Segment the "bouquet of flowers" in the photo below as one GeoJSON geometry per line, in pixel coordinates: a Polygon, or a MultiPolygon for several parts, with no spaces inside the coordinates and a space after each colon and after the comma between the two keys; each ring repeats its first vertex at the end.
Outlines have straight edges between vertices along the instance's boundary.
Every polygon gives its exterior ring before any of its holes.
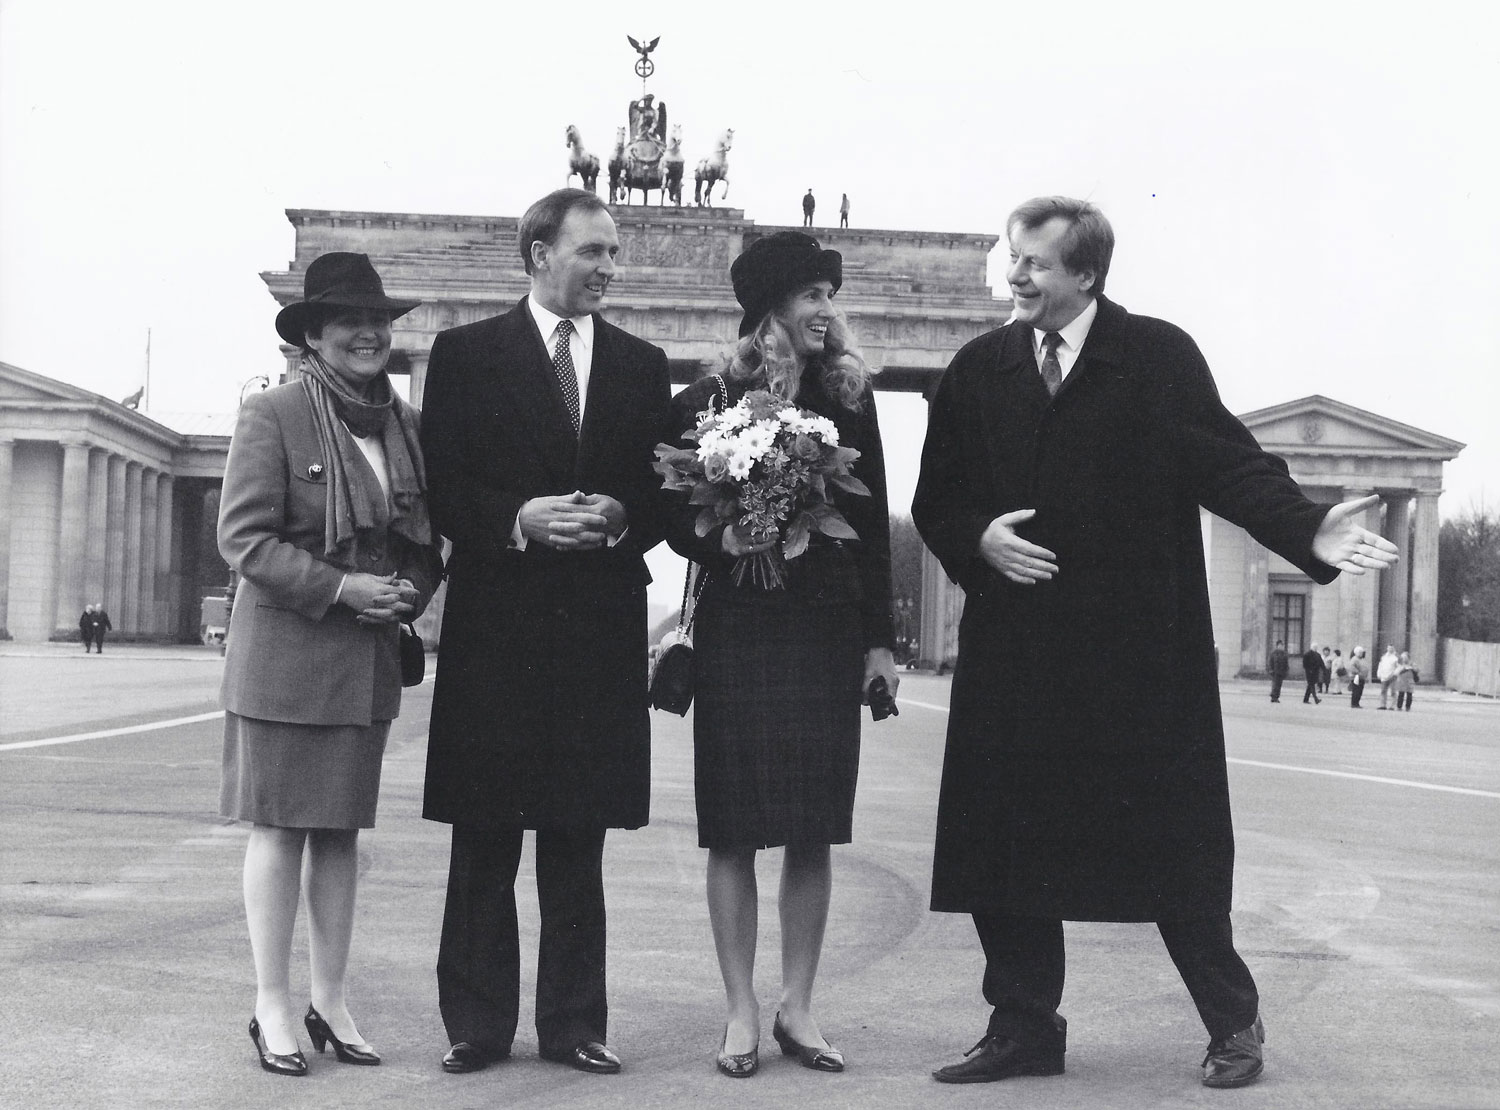
{"type": "Polygon", "coordinates": [[[690,503],[701,507],[694,529],[702,537],[716,526],[737,524],[749,531],[755,542],[780,541],[769,550],[740,557],[734,568],[734,581],[740,585],[747,574],[764,589],[782,587],[784,562],[805,553],[813,531],[835,538],[858,539],[857,534],[830,500],[830,486],[863,496],[871,492],[848,468],[861,452],[839,445],[837,429],[831,420],[784,403],[766,391],[751,391],[723,412],[706,411],[686,437],[696,448],[679,448],[664,443],[657,446],[655,468],[663,477],[664,489],[688,491],[690,503]]]}

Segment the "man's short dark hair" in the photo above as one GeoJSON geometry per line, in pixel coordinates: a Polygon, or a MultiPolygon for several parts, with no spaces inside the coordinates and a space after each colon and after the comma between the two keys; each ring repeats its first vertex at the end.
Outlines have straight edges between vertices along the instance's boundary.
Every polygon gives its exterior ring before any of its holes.
{"type": "Polygon", "coordinates": [[[600,210],[607,211],[606,203],[590,191],[573,188],[565,188],[551,192],[531,205],[519,222],[519,244],[525,272],[529,275],[533,273],[532,245],[539,241],[550,246],[555,243],[561,228],[569,213],[575,210],[593,211],[600,210]]]}
{"type": "Polygon", "coordinates": [[[1096,296],[1103,293],[1115,242],[1112,227],[1101,211],[1090,202],[1062,196],[1032,198],[1017,207],[1008,217],[1006,223],[1007,236],[1017,224],[1029,231],[1034,231],[1052,219],[1062,217],[1069,225],[1061,244],[1061,259],[1071,273],[1092,272],[1095,278],[1090,292],[1096,296]]]}

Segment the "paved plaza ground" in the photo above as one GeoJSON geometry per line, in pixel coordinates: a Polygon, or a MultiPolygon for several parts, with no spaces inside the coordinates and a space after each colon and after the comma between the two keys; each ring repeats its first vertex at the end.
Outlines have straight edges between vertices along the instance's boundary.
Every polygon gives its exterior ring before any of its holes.
{"type": "MultiPolygon", "coordinates": [[[[956,1058],[983,1033],[979,951],[968,919],[926,910],[933,825],[948,694],[948,680],[915,674],[903,681],[901,717],[866,729],[853,845],[836,848],[834,904],[817,998],[821,1026],[850,1059],[844,1075],[817,1075],[777,1056],[769,1034],[779,969],[775,892],[779,852],[762,854],[759,986],[766,1022],[762,1074],[745,1082],[717,1076],[711,1060],[723,1025],[721,991],[702,894],[704,853],[695,846],[690,721],[654,713],[653,821],[645,830],[609,834],[606,854],[610,932],[611,1041],[626,1062],[622,1076],[589,1077],[540,1061],[526,1012],[513,1060],[473,1076],[445,1075],[433,973],[447,859],[447,829],[419,818],[430,685],[411,691],[388,746],[378,827],[361,837],[362,883],[351,980],[351,1008],[387,1062],[370,1070],[315,1057],[306,1080],[262,1074],[245,1031],[254,996],[239,887],[244,830],[217,817],[220,656],[210,649],[110,646],[101,658],[72,645],[0,645],[0,1107],[422,1107],[945,1107],[1107,1108],[1494,1108],[1500,1095],[1500,704],[1422,688],[1412,713],[1352,712],[1344,701],[1269,703],[1263,683],[1223,684],[1237,839],[1236,937],[1261,986],[1269,1038],[1265,1081],[1244,1091],[1210,1092],[1196,1082],[1206,1035],[1150,925],[1069,924],[1069,1051],[1065,1076],[956,1088],[933,1083],[929,1070],[956,1058]]],[[[537,922],[528,851],[518,889],[522,905],[524,1008],[529,1009],[537,922]]],[[[306,989],[305,923],[300,922],[293,981],[306,989]]]]}

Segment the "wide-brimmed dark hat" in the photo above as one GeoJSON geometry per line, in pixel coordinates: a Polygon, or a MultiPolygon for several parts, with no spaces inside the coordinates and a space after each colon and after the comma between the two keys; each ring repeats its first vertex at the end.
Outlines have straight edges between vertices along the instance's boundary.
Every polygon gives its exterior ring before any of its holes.
{"type": "Polygon", "coordinates": [[[835,293],[842,284],[842,256],[838,251],[822,248],[816,238],[797,231],[782,231],[753,242],[732,264],[730,274],[736,298],[745,311],[738,333],[742,338],[754,331],[766,314],[775,309],[782,299],[799,287],[823,280],[830,281],[835,293]]]}
{"type": "Polygon", "coordinates": [[[289,344],[301,347],[305,342],[308,314],[313,307],[322,305],[342,307],[387,309],[394,320],[420,305],[421,301],[398,299],[386,296],[381,279],[365,253],[329,252],[316,258],[308,265],[304,279],[304,300],[285,306],[276,317],[275,326],[279,335],[289,344]]]}

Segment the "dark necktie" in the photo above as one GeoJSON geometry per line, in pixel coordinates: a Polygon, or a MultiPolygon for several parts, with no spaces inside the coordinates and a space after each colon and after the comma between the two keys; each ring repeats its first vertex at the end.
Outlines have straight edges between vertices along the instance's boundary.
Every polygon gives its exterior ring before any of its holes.
{"type": "Polygon", "coordinates": [[[559,381],[575,434],[580,431],[580,399],[577,377],[570,349],[570,337],[576,327],[570,319],[562,319],[557,326],[558,338],[552,362],[559,381]]]}
{"type": "Polygon", "coordinates": [[[1045,352],[1040,369],[1041,376],[1050,394],[1054,396],[1060,387],[1062,379],[1062,372],[1057,350],[1062,340],[1058,332],[1049,332],[1044,335],[1043,344],[1045,352]]]}

